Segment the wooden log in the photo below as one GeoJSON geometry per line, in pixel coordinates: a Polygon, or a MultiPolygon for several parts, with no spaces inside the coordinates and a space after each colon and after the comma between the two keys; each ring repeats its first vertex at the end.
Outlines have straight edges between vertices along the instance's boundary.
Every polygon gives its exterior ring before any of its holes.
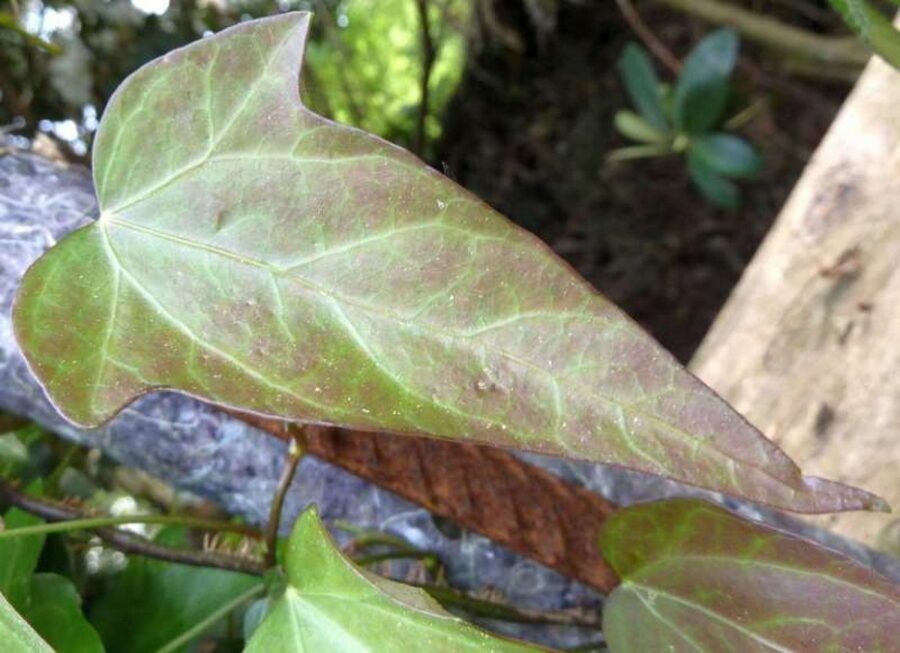
{"type": "MultiPolygon", "coordinates": [[[[695,356],[691,368],[796,460],[806,473],[861,486],[886,498],[896,510],[900,508],[900,204],[900,74],[878,59],[872,59],[792,193],[785,207],[695,356]]],[[[900,520],[895,514],[848,513],[817,518],[818,522],[846,536],[900,554],[900,520]]]]}

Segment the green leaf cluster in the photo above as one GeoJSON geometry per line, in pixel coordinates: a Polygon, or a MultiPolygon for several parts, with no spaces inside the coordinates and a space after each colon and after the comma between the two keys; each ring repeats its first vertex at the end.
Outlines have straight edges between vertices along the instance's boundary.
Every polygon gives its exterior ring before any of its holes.
{"type": "Polygon", "coordinates": [[[711,203],[734,210],[740,203],[739,191],[733,180],[751,177],[759,172],[763,162],[754,148],[742,138],[722,130],[731,94],[731,76],[737,61],[739,42],[736,33],[729,29],[719,29],[701,40],[686,58],[674,88],[661,82],[645,49],[636,43],[628,44],[619,62],[619,69],[627,92],[638,113],[624,110],[615,115],[615,127],[626,137],[641,144],[614,151],[610,158],[620,160],[677,154],[685,156],[691,178],[698,189],[711,203]]]}

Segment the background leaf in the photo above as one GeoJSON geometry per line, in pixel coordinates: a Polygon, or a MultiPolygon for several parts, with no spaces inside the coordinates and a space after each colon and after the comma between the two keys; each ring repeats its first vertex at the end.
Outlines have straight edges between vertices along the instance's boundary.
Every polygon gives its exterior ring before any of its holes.
{"type": "Polygon", "coordinates": [[[718,133],[710,135],[697,137],[691,141],[690,149],[693,155],[714,171],[721,175],[740,178],[752,176],[759,172],[762,166],[762,159],[753,147],[742,138],[730,134],[718,133]]]}
{"type": "MultiPolygon", "coordinates": [[[[131,556],[126,569],[109,580],[103,592],[93,604],[90,613],[90,619],[109,651],[128,651],[132,653],[153,652],[187,631],[193,626],[259,582],[258,578],[233,572],[188,566],[131,556]]],[[[167,546],[177,547],[184,544],[185,532],[180,529],[165,529],[156,540],[167,546]]]]}
{"type": "MultiPolygon", "coordinates": [[[[30,535],[0,539],[0,591],[17,609],[21,609],[27,600],[31,578],[37,566],[45,540],[45,535],[30,535]]],[[[4,530],[42,524],[44,520],[16,508],[12,508],[3,516],[4,530]]],[[[40,494],[40,483],[33,483],[28,490],[33,494],[40,494]]]]}
{"type": "Polygon", "coordinates": [[[601,551],[623,581],[605,602],[603,630],[613,653],[641,651],[703,652],[732,651],[848,651],[887,652],[896,650],[896,636],[900,631],[900,588],[848,558],[820,546],[740,518],[711,504],[695,500],[677,500],[640,505],[618,511],[605,523],[600,538],[601,551]]]}
{"type": "MultiPolygon", "coordinates": [[[[894,28],[890,21],[869,3],[864,0],[828,0],[831,4],[842,16],[847,24],[869,44],[875,52],[896,68],[900,68],[900,31],[894,28]]],[[[891,0],[896,5],[896,0],[891,0]]]]}
{"type": "Polygon", "coordinates": [[[740,203],[739,192],[735,184],[721,175],[703,160],[699,154],[692,148],[688,153],[688,167],[691,178],[703,195],[715,205],[728,209],[737,209],[740,203]]]}
{"type": "Polygon", "coordinates": [[[730,77],[737,60],[739,45],[738,36],[732,29],[720,29],[711,33],[698,43],[685,60],[673,94],[675,127],[689,134],[700,134],[716,127],[721,120],[730,95],[730,77]]]}
{"type": "Polygon", "coordinates": [[[614,117],[614,123],[619,132],[623,135],[633,140],[648,143],[664,143],[668,138],[666,134],[658,130],[643,118],[632,112],[623,110],[616,113],[614,117]]]}
{"type": "Polygon", "coordinates": [[[3,645],[5,651],[9,653],[53,653],[53,649],[45,642],[41,638],[15,610],[1,592],[0,595],[0,641],[3,645]]]}
{"type": "Polygon", "coordinates": [[[70,580],[56,574],[40,573],[31,577],[29,585],[28,599],[20,610],[22,615],[57,653],[101,653],[104,649],[99,636],[82,613],[81,598],[70,580]]]}
{"type": "Polygon", "coordinates": [[[493,636],[446,612],[424,591],[371,574],[358,568],[340,552],[321,523],[314,509],[307,509],[296,522],[286,552],[285,563],[288,585],[281,596],[274,600],[268,614],[257,628],[246,649],[247,653],[263,653],[286,650],[298,653],[334,650],[381,653],[416,651],[439,651],[449,653],[460,651],[526,652],[543,650],[538,647],[493,636]]]}
{"type": "Polygon", "coordinates": [[[651,126],[661,131],[666,131],[670,128],[665,113],[660,81],[645,48],[635,43],[629,43],[625,48],[618,63],[618,67],[627,92],[634,105],[651,126]]]}
{"type": "Polygon", "coordinates": [[[98,425],[143,393],[168,386],[222,405],[290,419],[502,445],[622,465],[787,508],[812,512],[884,506],[866,492],[801,476],[797,466],[538,241],[408,153],[374,137],[316,116],[300,104],[296,87],[309,15],[291,13],[240,25],[176,51],[138,70],[110,100],[95,142],[94,175],[102,213],[99,221],[68,236],[30,268],[21,285],[14,314],[15,333],[36,375],[62,413],[84,425],[98,425]]]}

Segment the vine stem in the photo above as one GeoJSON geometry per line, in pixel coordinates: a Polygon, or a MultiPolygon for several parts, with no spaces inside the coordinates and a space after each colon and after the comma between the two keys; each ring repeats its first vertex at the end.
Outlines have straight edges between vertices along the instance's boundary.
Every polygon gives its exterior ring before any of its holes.
{"type": "Polygon", "coordinates": [[[288,446],[288,455],[280,478],[278,482],[271,506],[266,534],[266,562],[269,567],[274,567],[277,562],[277,544],[283,506],[288,491],[294,478],[300,462],[306,450],[305,441],[305,431],[303,426],[299,427],[293,424],[288,424],[288,434],[290,438],[288,446]]]}
{"type": "Polygon", "coordinates": [[[203,619],[156,651],[156,653],[172,653],[180,649],[202,634],[212,626],[230,613],[249,601],[263,594],[265,590],[265,584],[260,583],[253,586],[203,619]]]}
{"type": "MultiPolygon", "coordinates": [[[[138,535],[111,527],[123,523],[149,523],[145,517],[85,518],[76,510],[68,506],[42,500],[21,492],[10,484],[0,480],[0,500],[32,514],[57,523],[0,531],[0,538],[63,532],[85,528],[85,523],[94,524],[90,529],[107,544],[121,551],[170,562],[200,567],[214,568],[254,575],[262,575],[265,570],[264,565],[256,559],[210,551],[182,550],[160,545],[138,535]],[[110,525],[110,520],[114,520],[118,523],[110,525]],[[100,519],[105,526],[98,526],[100,519]]],[[[154,516],[154,523],[166,523],[220,530],[222,526],[245,535],[255,534],[253,530],[233,524],[171,516],[154,516]],[[160,521],[158,517],[164,517],[166,521],[160,521]]]]}
{"type": "Polygon", "coordinates": [[[176,525],[205,530],[225,532],[236,532],[246,535],[245,529],[231,524],[217,521],[198,519],[174,515],[123,515],[113,516],[78,518],[37,525],[4,530],[0,530],[0,539],[38,535],[81,530],[92,530],[130,524],[153,524],[176,525]]]}

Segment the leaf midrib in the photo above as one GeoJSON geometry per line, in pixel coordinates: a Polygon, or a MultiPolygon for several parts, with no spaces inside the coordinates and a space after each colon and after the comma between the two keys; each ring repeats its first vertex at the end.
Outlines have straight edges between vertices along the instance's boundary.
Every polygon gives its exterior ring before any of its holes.
{"type": "MultiPolygon", "coordinates": [[[[298,283],[336,302],[347,304],[361,311],[371,313],[382,319],[393,321],[429,334],[433,337],[447,337],[448,334],[438,333],[420,323],[410,321],[394,313],[386,313],[377,308],[335,293],[294,273],[294,265],[286,269],[226,249],[136,223],[111,213],[105,213],[97,224],[109,238],[106,225],[113,225],[172,242],[185,247],[224,257],[245,265],[266,271],[274,277],[282,277],[298,283]]],[[[623,410],[640,416],[691,442],[699,442],[706,452],[719,455],[727,461],[736,461],[747,467],[754,469],[774,481],[793,495],[798,491],[784,479],[774,475],[764,466],[738,459],[716,447],[708,441],[693,436],[688,432],[652,414],[620,402],[611,397],[592,390],[594,396],[619,410],[623,410]]],[[[496,346],[480,343],[486,349],[535,371],[550,379],[558,393],[560,382],[553,373],[538,366],[534,363],[496,346]]],[[[472,340],[475,336],[449,330],[449,336],[458,340],[472,340]]],[[[625,439],[641,449],[631,431],[623,432],[625,439]]],[[[565,449],[569,449],[564,439],[557,436],[556,440],[565,449]]],[[[664,475],[678,478],[667,468],[663,468],[664,475]]],[[[737,477],[732,476],[732,486],[738,491],[737,477]]],[[[578,318],[591,317],[585,314],[573,314],[578,318]]],[[[464,413],[467,417],[485,421],[481,418],[464,413]]],[[[306,398],[298,396],[302,400],[317,405],[306,398]]],[[[382,367],[381,362],[373,358],[373,362],[382,367]]],[[[121,263],[117,261],[117,265],[121,268],[121,263]]]]}

